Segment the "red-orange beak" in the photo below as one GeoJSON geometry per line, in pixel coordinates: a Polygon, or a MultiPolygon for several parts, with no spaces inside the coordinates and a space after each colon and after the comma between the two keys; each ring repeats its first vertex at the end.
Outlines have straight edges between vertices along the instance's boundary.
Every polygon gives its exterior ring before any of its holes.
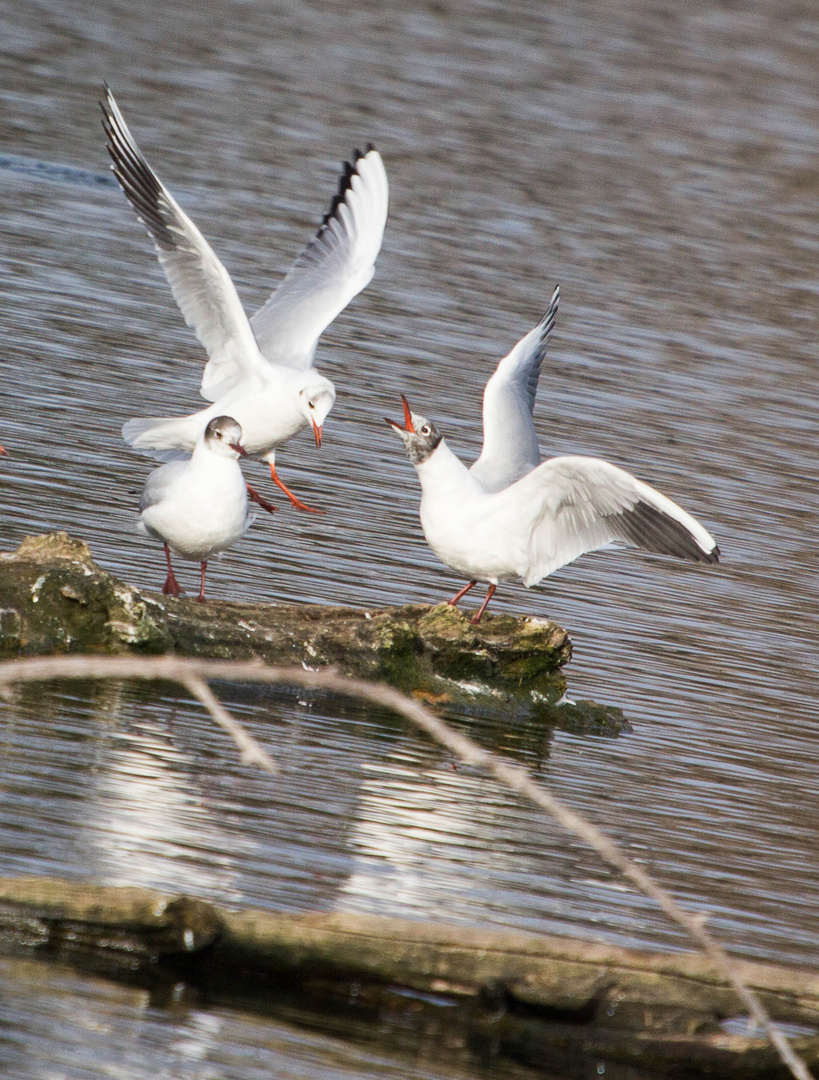
{"type": "Polygon", "coordinates": [[[322,439],[322,426],[317,424],[313,419],[312,423],[316,445],[317,449],[321,447],[322,439]]]}
{"type": "Polygon", "coordinates": [[[2,446],[0,446],[0,454],[7,455],[7,453],[6,449],[2,446]]]}
{"type": "Polygon", "coordinates": [[[247,456],[247,453],[243,446],[239,443],[229,443],[230,448],[237,452],[241,457],[247,456]]]}
{"type": "Polygon", "coordinates": [[[410,408],[406,398],[402,393],[401,398],[404,411],[404,418],[405,424],[403,429],[396,423],[385,417],[386,423],[394,429],[400,432],[402,430],[411,433],[415,433],[415,428],[412,419],[410,408]]]}
{"type": "Polygon", "coordinates": [[[410,408],[406,398],[402,393],[401,398],[404,410],[405,426],[405,431],[412,433],[416,433],[412,419],[410,408]]]}

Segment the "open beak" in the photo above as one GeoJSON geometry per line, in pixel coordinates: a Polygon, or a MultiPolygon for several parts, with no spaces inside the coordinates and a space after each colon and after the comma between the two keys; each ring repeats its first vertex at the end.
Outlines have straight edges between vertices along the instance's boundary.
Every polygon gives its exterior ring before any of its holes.
{"type": "Polygon", "coordinates": [[[229,444],[230,448],[232,449],[240,455],[240,457],[246,457],[247,453],[245,449],[239,442],[229,444]]]}
{"type": "Polygon", "coordinates": [[[321,447],[322,439],[322,426],[318,424],[313,420],[312,423],[316,445],[317,449],[321,447]]]}
{"type": "Polygon", "coordinates": [[[385,420],[391,427],[398,431],[404,431],[415,434],[415,430],[409,405],[405,396],[401,395],[402,404],[403,404],[405,424],[403,428],[398,424],[385,417],[385,420]]]}

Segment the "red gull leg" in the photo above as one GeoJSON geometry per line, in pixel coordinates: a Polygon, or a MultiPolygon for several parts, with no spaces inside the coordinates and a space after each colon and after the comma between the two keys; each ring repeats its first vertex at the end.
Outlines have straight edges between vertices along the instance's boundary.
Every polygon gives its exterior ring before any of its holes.
{"type": "Polygon", "coordinates": [[[163,595],[167,595],[177,597],[183,594],[184,590],[179,585],[173,571],[169,546],[166,542],[164,545],[168,569],[168,574],[161,591],[163,595]]]}
{"type": "Polygon", "coordinates": [[[496,584],[490,584],[488,588],[487,594],[482,604],[477,612],[470,620],[470,624],[478,624],[480,621],[486,609],[489,602],[497,588],[496,584]]]}
{"type": "Polygon", "coordinates": [[[323,511],[310,507],[297,498],[278,477],[274,463],[270,463],[271,477],[273,481],[290,499],[293,506],[297,509],[313,513],[323,513],[323,511]]]}
{"type": "Polygon", "coordinates": [[[457,606],[458,602],[477,584],[477,580],[472,580],[453,597],[446,603],[451,606],[457,606]]]}
{"type": "Polygon", "coordinates": [[[271,514],[275,512],[277,508],[262,496],[250,484],[246,484],[249,498],[263,509],[271,514]]]}
{"type": "Polygon", "coordinates": [[[200,590],[199,594],[196,598],[198,602],[205,602],[205,578],[207,566],[207,561],[202,560],[201,563],[201,575],[200,590]]]}

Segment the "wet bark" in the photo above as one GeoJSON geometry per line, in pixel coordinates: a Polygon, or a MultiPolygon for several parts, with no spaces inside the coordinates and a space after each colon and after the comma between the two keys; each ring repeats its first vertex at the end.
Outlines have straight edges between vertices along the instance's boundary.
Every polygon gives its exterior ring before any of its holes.
{"type": "Polygon", "coordinates": [[[94,563],[87,545],[62,532],[27,538],[16,552],[0,555],[0,657],[63,653],[175,653],[182,656],[242,660],[258,658],[273,664],[302,664],[314,667],[334,666],[346,674],[387,681],[402,690],[448,701],[493,697],[496,703],[525,707],[556,702],[566,690],[562,668],[572,656],[567,632],[551,621],[489,614],[477,628],[452,607],[419,605],[367,610],[322,605],[256,604],[171,598],[130,587],[94,563]]]}
{"type": "MultiPolygon", "coordinates": [[[[771,1047],[759,1036],[727,1033],[719,1022],[742,1014],[731,988],[703,956],[687,953],[662,954],[601,945],[568,938],[348,914],[283,914],[254,910],[227,912],[204,902],[135,888],[104,887],[39,878],[0,879],[0,941],[55,952],[63,959],[84,954],[125,957],[130,978],[141,960],[154,975],[167,961],[176,979],[185,960],[213,998],[227,1002],[240,997],[244,1009],[259,995],[259,1008],[268,1009],[271,987],[306,988],[314,1006],[349,998],[351,985],[369,1011],[394,1008],[396,991],[416,992],[419,1022],[429,1020],[446,1000],[446,1026],[460,1026],[468,1038],[490,1037],[496,1051],[544,1068],[554,1065],[556,1053],[592,1055],[678,1076],[777,1077],[785,1074],[771,1047]]],[[[736,960],[739,973],[777,1020],[819,1027],[819,976],[815,972],[736,960]]],[[[794,1045],[810,1066],[819,1063],[819,1036],[797,1038],[794,1045]]]]}

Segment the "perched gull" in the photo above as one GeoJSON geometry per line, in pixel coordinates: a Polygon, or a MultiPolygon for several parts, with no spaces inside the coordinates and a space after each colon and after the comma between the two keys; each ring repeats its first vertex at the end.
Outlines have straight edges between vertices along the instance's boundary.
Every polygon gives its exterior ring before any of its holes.
{"type": "Polygon", "coordinates": [[[198,600],[203,602],[207,561],[213,554],[227,549],[245,533],[251,521],[248,509],[248,493],[238,461],[244,455],[241,426],[231,416],[220,416],[210,420],[195,446],[189,459],[172,461],[157,468],[148,478],[141,497],[138,531],[164,543],[168,572],[162,591],[164,595],[179,596],[182,591],[174,575],[171,562],[171,552],[185,558],[201,561],[201,582],[198,600]]]}
{"type": "MultiPolygon", "coordinates": [[[[194,414],[176,418],[131,419],[122,429],[126,443],[170,461],[181,451],[190,452],[213,416],[233,415],[241,425],[248,456],[269,464],[272,478],[298,509],[309,509],[278,479],[274,451],[309,423],[320,447],[323,423],[335,400],[335,386],[312,367],[320,333],[372,279],[385,227],[388,205],[388,182],[380,155],[372,146],[345,165],[337,193],[316,234],[264,305],[248,320],[230,277],[205,239],[146,162],[128,128],[109,88],[102,106],[107,143],[116,178],[154,241],[158,257],[182,313],[209,355],[199,391],[212,405],[194,414]]],[[[249,489],[252,496],[269,510],[271,506],[249,489]]]]}
{"type": "MultiPolygon", "coordinates": [[[[449,602],[454,605],[480,581],[489,583],[486,598],[471,621],[478,624],[500,581],[520,577],[528,588],[583,554],[616,542],[697,562],[714,563],[720,558],[716,543],[703,526],[671,500],[627,472],[603,460],[584,456],[561,456],[539,463],[531,413],[540,361],[532,355],[540,351],[551,328],[549,313],[502,362],[486,387],[484,398],[484,446],[481,456],[469,470],[449,448],[434,423],[412,412],[404,397],[404,425],[386,420],[401,438],[421,483],[420,519],[427,542],[442,561],[469,581],[449,602]]],[[[550,309],[553,324],[558,293],[556,289],[550,309]]]]}

